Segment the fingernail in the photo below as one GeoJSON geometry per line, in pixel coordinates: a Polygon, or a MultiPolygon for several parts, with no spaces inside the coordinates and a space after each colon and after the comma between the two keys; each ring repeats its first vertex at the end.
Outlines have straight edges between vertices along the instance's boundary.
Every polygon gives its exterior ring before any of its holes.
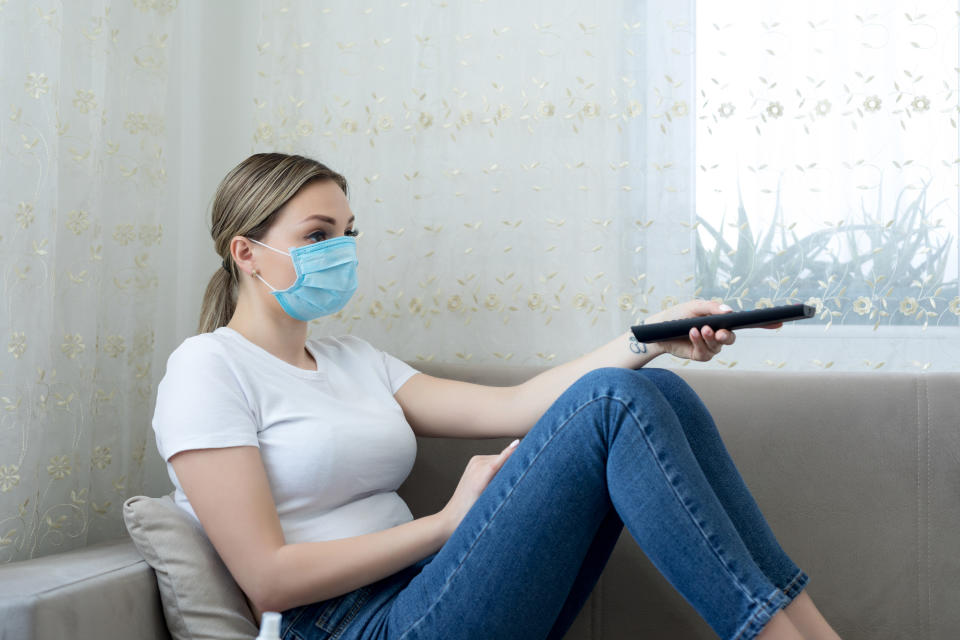
{"type": "Polygon", "coordinates": [[[729,306],[725,304],[721,304],[719,308],[722,311],[732,311],[732,307],[729,306]]]}
{"type": "Polygon", "coordinates": [[[513,442],[512,441],[508,447],[508,448],[512,448],[516,447],[519,443],[519,439],[515,439],[513,442]]]}

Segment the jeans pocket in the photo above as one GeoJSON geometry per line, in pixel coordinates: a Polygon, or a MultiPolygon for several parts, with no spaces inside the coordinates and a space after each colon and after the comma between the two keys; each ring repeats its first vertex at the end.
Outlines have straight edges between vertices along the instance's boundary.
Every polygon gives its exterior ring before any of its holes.
{"type": "Polygon", "coordinates": [[[369,599],[371,592],[370,587],[362,587],[337,598],[331,599],[323,603],[319,608],[319,612],[313,626],[329,634],[322,637],[326,640],[338,640],[369,599]]]}

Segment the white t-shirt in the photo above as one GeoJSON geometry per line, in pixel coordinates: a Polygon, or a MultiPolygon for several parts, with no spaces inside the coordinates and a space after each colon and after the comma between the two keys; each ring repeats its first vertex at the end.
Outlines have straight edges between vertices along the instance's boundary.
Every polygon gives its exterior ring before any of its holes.
{"type": "Polygon", "coordinates": [[[410,473],[416,454],[416,438],[393,395],[417,370],[353,335],[307,340],[306,347],[317,363],[317,371],[307,371],[281,360],[226,326],[215,331],[187,338],[169,357],[165,375],[159,385],[153,424],[159,450],[175,488],[175,502],[196,520],[196,516],[168,460],[183,450],[250,445],[259,447],[287,543],[329,540],[371,533],[411,521],[414,517],[396,491],[410,473]]]}

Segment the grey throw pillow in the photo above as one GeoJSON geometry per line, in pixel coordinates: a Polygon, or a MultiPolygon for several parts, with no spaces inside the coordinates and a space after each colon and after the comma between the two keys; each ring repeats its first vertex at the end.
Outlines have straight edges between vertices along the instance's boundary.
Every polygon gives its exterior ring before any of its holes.
{"type": "Polygon", "coordinates": [[[123,511],[126,526],[136,547],[145,560],[155,571],[167,626],[174,640],[182,640],[256,638],[258,629],[246,599],[200,526],[177,506],[171,495],[158,498],[135,496],[125,501],[123,511]]]}

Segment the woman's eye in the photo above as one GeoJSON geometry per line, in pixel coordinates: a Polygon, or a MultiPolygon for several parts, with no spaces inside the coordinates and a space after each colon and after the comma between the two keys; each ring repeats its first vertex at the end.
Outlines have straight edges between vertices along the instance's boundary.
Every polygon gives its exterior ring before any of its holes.
{"type": "MultiPolygon", "coordinates": [[[[319,230],[308,234],[307,238],[315,241],[313,242],[320,242],[327,239],[327,235],[325,231],[319,230]]],[[[357,229],[352,229],[345,232],[344,236],[349,236],[356,237],[359,232],[357,229]]]]}

